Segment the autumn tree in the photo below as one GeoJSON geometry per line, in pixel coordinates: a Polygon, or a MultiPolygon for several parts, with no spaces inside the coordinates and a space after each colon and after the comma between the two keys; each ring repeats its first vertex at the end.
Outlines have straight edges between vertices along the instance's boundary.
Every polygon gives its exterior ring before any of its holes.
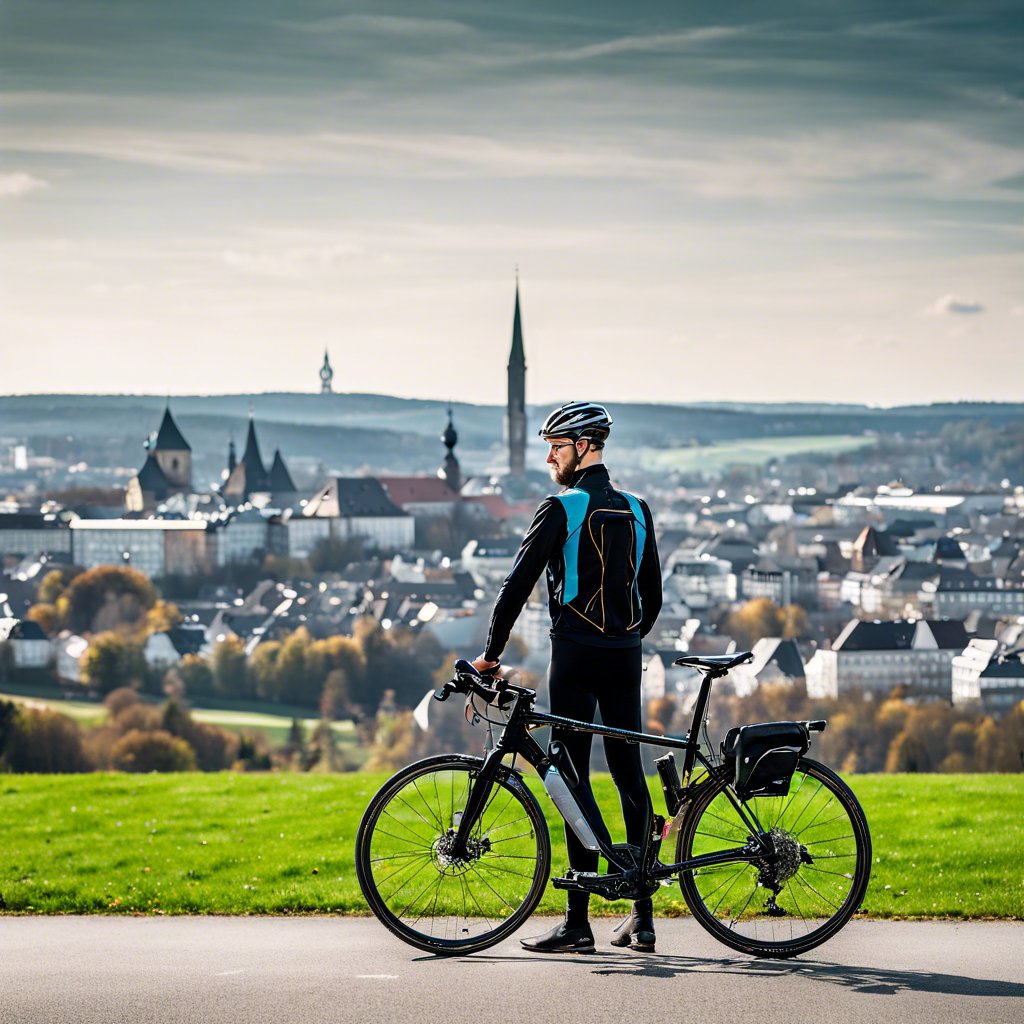
{"type": "Polygon", "coordinates": [[[157,592],[150,580],[143,573],[129,567],[103,565],[85,571],[74,578],[56,602],[64,627],[76,632],[97,632],[114,629],[122,626],[137,627],[157,602],[157,592]]]}
{"type": "Polygon", "coordinates": [[[185,694],[195,696],[208,696],[214,694],[214,681],[213,672],[208,662],[198,654],[186,654],[178,665],[177,672],[185,688],[185,694]]]}
{"type": "Polygon", "coordinates": [[[140,687],[145,676],[146,665],[141,646],[113,632],[105,632],[95,636],[79,661],[83,682],[103,694],[121,687],[140,687]]]}
{"type": "Polygon", "coordinates": [[[77,773],[91,770],[93,766],[85,751],[80,726],[71,718],[49,709],[17,708],[12,704],[2,704],[0,708],[0,770],[30,773],[77,773]]]}
{"type": "Polygon", "coordinates": [[[792,604],[780,607],[768,598],[762,597],[745,602],[741,607],[727,615],[721,626],[721,631],[734,638],[741,649],[749,649],[760,639],[767,637],[793,638],[805,634],[807,626],[807,617],[804,608],[792,604]]]}
{"type": "Polygon", "coordinates": [[[237,698],[248,697],[251,692],[246,654],[243,642],[236,636],[230,635],[217,643],[213,651],[211,668],[216,692],[221,695],[237,698]]]}

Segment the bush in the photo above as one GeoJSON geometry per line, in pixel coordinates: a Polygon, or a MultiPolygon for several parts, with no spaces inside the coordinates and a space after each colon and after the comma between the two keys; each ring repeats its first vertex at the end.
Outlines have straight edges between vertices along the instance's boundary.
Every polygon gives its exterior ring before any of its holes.
{"type": "Polygon", "coordinates": [[[194,771],[197,767],[194,751],[186,741],[163,730],[147,731],[133,729],[120,738],[114,745],[111,752],[112,766],[118,770],[128,772],[173,772],[194,771]]]}
{"type": "MultiPolygon", "coordinates": [[[[7,711],[3,714],[4,723],[0,735],[0,767],[13,772],[40,773],[77,773],[91,770],[93,765],[85,752],[80,729],[72,719],[48,709],[16,708],[13,712],[7,711]]],[[[3,708],[11,708],[15,705],[4,704],[3,708]]]]}

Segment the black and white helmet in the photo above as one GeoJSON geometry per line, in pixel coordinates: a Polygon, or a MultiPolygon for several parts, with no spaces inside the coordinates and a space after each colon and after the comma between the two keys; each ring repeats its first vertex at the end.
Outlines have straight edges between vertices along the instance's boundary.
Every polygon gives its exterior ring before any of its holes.
{"type": "Polygon", "coordinates": [[[596,403],[580,401],[572,401],[561,406],[549,414],[539,431],[540,437],[567,437],[573,440],[589,437],[602,442],[609,433],[613,420],[605,407],[596,403]]]}

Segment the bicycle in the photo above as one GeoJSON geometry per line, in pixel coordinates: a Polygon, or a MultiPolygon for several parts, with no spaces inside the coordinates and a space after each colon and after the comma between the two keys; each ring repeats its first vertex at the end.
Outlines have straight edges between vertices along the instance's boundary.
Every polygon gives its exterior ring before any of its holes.
{"type": "Polygon", "coordinates": [[[549,879],[551,846],[545,818],[515,761],[520,757],[536,770],[560,814],[588,848],[601,851],[609,866],[605,874],[572,871],[551,881],[555,888],[584,890],[609,899],[640,899],[677,880],[690,912],[707,931],[731,948],[758,957],[788,958],[809,951],[835,934],[860,907],[871,871],[871,842],[867,821],[853,792],[831,769],[807,757],[811,734],[825,729],[826,721],[762,723],[730,730],[721,746],[721,757],[712,759],[706,719],[712,682],[753,657],[748,651],[737,656],[683,657],[675,661],[703,674],[688,734],[678,737],[653,735],[583,722],[535,711],[536,691],[478,673],[468,662],[458,661],[454,678],[433,695],[442,702],[454,693],[467,695],[467,713],[504,728],[482,758],[458,753],[429,757],[394,774],[370,801],[356,835],[356,866],[359,884],[372,912],[391,932],[418,949],[447,956],[486,950],[512,933],[534,912],[549,879]],[[657,814],[644,847],[610,843],[603,822],[591,821],[576,799],[579,778],[557,739],[544,751],[530,734],[536,728],[553,727],[684,751],[681,780],[672,750],[656,760],[668,816],[657,814]],[[662,842],[675,840],[675,861],[666,865],[659,858],[662,842]]]}

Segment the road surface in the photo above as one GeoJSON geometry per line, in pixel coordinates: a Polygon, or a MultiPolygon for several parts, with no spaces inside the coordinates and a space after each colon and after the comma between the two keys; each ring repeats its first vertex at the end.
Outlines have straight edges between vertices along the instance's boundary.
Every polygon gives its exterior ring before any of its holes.
{"type": "MultiPolygon", "coordinates": [[[[760,961],[735,953],[714,941],[690,919],[658,920],[658,953],[641,955],[605,945],[613,921],[597,918],[598,953],[588,956],[543,956],[526,954],[515,937],[482,954],[452,959],[436,959],[402,944],[371,918],[236,918],[0,917],[0,1023],[5,1024],[223,1024],[422,1021],[446,1024],[508,1022],[591,1024],[658,1021],[733,1024],[751,1019],[776,1024],[859,1022],[1020,1024],[1024,1019],[1024,922],[971,923],[854,921],[826,945],[794,961],[760,961]]],[[[554,922],[535,918],[520,931],[523,936],[543,932],[554,922]]]]}

